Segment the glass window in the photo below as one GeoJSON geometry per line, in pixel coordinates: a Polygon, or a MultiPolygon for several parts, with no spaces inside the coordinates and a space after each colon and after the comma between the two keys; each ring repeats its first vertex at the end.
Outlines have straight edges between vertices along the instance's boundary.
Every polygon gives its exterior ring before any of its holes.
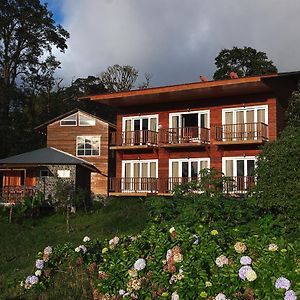
{"type": "Polygon", "coordinates": [[[85,115],[81,114],[79,114],[79,126],[95,126],[96,122],[95,119],[85,115]]]}
{"type": "Polygon", "coordinates": [[[77,156],[99,156],[100,154],[100,137],[98,136],[78,136],[77,139],[77,156]]]}
{"type": "Polygon", "coordinates": [[[60,121],[60,125],[63,126],[76,126],[77,124],[77,114],[78,113],[74,114],[65,118],[60,121]]]}
{"type": "Polygon", "coordinates": [[[40,170],[40,177],[46,177],[50,176],[50,173],[48,169],[42,169],[44,170],[40,170]]]}

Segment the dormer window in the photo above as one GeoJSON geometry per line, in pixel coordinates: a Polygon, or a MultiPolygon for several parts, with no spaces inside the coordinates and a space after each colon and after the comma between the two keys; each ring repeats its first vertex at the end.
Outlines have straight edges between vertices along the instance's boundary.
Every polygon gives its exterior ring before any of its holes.
{"type": "Polygon", "coordinates": [[[60,126],[77,126],[77,113],[74,114],[69,116],[65,118],[60,121],[60,126]]]}
{"type": "Polygon", "coordinates": [[[95,126],[96,122],[95,119],[83,114],[79,113],[79,126],[95,126]]]}

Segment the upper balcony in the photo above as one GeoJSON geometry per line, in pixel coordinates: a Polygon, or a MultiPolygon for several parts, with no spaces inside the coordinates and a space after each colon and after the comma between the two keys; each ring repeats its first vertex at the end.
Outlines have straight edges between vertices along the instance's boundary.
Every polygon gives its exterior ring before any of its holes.
{"type": "Polygon", "coordinates": [[[159,135],[159,144],[163,147],[175,147],[173,148],[181,147],[185,147],[202,146],[206,145],[210,143],[210,129],[206,128],[196,127],[179,127],[176,128],[161,129],[159,135]]]}
{"type": "Polygon", "coordinates": [[[254,122],[252,123],[229,124],[217,126],[215,127],[216,131],[215,130],[216,135],[215,137],[217,145],[223,145],[246,144],[261,144],[269,140],[268,125],[262,122],[254,122]]]}
{"type": "Polygon", "coordinates": [[[112,132],[111,137],[110,145],[110,149],[116,149],[114,150],[123,149],[149,149],[154,148],[158,146],[158,132],[150,130],[137,130],[133,131],[123,131],[120,133],[116,132],[112,132]]]}
{"type": "Polygon", "coordinates": [[[164,147],[185,147],[202,146],[206,145],[210,143],[210,129],[206,128],[196,127],[182,127],[178,128],[159,129],[159,132],[148,130],[124,131],[120,133],[112,132],[110,144],[110,149],[120,150],[121,149],[125,150],[136,149],[148,149],[154,148],[159,146],[164,147]]]}

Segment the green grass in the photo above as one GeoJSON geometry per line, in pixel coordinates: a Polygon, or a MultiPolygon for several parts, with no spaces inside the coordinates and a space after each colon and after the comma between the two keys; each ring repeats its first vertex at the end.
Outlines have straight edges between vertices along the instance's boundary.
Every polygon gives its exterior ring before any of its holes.
{"type": "Polygon", "coordinates": [[[0,264],[0,299],[7,299],[16,297],[14,285],[21,280],[34,271],[35,258],[37,253],[49,245],[53,246],[61,243],[70,242],[76,246],[82,243],[82,238],[87,235],[92,238],[106,239],[121,234],[133,234],[138,232],[144,228],[147,217],[143,202],[139,199],[119,198],[121,199],[112,199],[107,206],[86,214],[82,213],[77,213],[71,217],[71,232],[66,234],[66,228],[64,216],[60,214],[55,214],[31,220],[32,219],[23,220],[22,224],[13,221],[12,225],[8,223],[8,211],[0,213],[0,239],[1,243],[0,264]]]}

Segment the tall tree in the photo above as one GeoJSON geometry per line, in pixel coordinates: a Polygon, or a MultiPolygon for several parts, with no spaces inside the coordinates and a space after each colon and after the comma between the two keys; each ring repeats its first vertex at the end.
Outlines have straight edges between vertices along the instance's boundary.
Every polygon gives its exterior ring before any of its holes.
{"type": "Polygon", "coordinates": [[[218,55],[215,59],[215,64],[217,68],[214,74],[214,79],[223,79],[230,78],[230,72],[235,72],[240,77],[268,74],[274,73],[278,72],[276,67],[271,60],[270,61],[265,53],[249,47],[240,48],[236,47],[231,48],[233,49],[222,49],[218,55]]]}
{"type": "MultiPolygon", "coordinates": [[[[133,67],[134,66],[126,65],[121,66],[121,65],[116,64],[108,67],[106,71],[102,72],[100,75],[100,79],[106,89],[110,92],[128,91],[134,88],[137,79],[139,74],[138,70],[133,67]]],[[[145,81],[139,85],[139,88],[146,88],[149,86],[151,77],[147,72],[145,75],[145,81]]]]}
{"type": "MultiPolygon", "coordinates": [[[[46,89],[49,92],[54,83],[53,72],[60,64],[51,53],[54,47],[63,52],[67,47],[66,40],[69,36],[68,32],[59,25],[56,25],[51,13],[48,9],[46,4],[41,4],[40,0],[1,0],[0,3],[0,105],[0,144],[7,146],[0,149],[0,157],[10,154],[15,152],[8,141],[15,143],[14,138],[16,130],[15,126],[19,122],[15,122],[16,116],[27,124],[27,120],[25,114],[26,109],[24,105],[26,101],[32,106],[33,100],[37,93],[45,92],[46,89]],[[24,94],[19,94],[21,90],[24,94]]],[[[24,125],[21,129],[25,131],[30,129],[24,125]]]]}

